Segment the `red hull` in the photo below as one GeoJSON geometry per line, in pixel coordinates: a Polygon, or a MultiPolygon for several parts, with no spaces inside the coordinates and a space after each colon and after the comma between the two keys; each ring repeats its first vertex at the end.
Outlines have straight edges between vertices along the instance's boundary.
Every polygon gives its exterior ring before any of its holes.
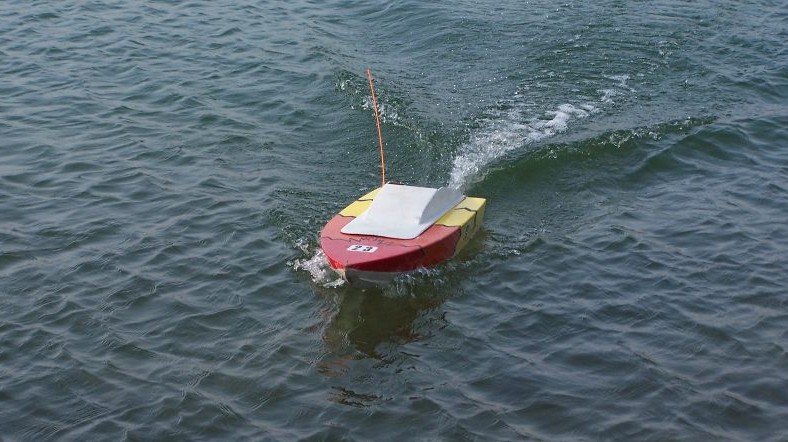
{"type": "Polygon", "coordinates": [[[437,225],[433,225],[416,238],[408,240],[396,239],[367,235],[352,235],[341,233],[340,229],[355,218],[336,215],[323,229],[320,236],[321,246],[329,260],[331,267],[338,270],[345,269],[374,272],[405,272],[442,263],[453,256],[460,238],[460,228],[437,225]]]}

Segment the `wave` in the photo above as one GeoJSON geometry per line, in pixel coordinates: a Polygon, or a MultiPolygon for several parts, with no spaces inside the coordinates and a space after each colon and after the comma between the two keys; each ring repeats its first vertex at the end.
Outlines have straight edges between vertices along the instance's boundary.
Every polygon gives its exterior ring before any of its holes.
{"type": "Polygon", "coordinates": [[[487,166],[513,150],[532,145],[567,131],[574,122],[600,112],[602,106],[613,103],[614,97],[635,91],[626,84],[629,79],[629,75],[616,75],[605,78],[618,82],[611,88],[597,90],[600,96],[596,102],[567,103],[559,105],[555,109],[533,113],[532,106],[527,106],[519,93],[515,94],[516,99],[500,102],[498,107],[480,121],[480,128],[458,151],[454,159],[448,183],[448,187],[463,188],[482,178],[487,166]]]}

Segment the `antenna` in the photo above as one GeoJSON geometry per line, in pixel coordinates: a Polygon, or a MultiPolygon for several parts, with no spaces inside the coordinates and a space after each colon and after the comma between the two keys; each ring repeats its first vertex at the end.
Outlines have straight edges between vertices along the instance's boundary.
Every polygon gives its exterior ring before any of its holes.
{"type": "Polygon", "coordinates": [[[373,78],[371,72],[368,67],[366,71],[369,82],[369,85],[371,92],[373,106],[377,129],[379,143],[381,164],[381,186],[385,185],[385,170],[384,149],[384,145],[383,141],[379,114],[373,82],[373,78]]]}

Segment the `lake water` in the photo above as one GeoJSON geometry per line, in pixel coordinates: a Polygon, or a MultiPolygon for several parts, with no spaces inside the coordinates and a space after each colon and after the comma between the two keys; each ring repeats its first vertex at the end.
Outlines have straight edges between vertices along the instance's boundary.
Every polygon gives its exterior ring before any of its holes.
{"type": "Polygon", "coordinates": [[[784,1],[466,1],[445,2],[393,1],[5,1],[0,12],[0,440],[69,440],[729,440],[786,441],[788,437],[788,7],[784,1]],[[331,215],[380,183],[376,132],[364,70],[370,66],[376,79],[390,179],[417,185],[458,187],[488,201],[484,230],[456,260],[376,288],[349,287],[330,273],[319,250],[318,232],[331,215]]]}

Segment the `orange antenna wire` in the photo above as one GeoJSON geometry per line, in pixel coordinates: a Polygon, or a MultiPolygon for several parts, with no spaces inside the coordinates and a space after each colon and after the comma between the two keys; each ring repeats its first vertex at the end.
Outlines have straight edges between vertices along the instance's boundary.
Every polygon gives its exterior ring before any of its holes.
{"type": "Polygon", "coordinates": [[[367,68],[367,75],[371,92],[373,106],[376,123],[377,128],[380,152],[381,164],[381,178],[382,186],[385,185],[385,170],[384,149],[384,145],[383,141],[379,114],[376,100],[376,96],[373,84],[373,78],[371,72],[369,68],[367,68]]]}

